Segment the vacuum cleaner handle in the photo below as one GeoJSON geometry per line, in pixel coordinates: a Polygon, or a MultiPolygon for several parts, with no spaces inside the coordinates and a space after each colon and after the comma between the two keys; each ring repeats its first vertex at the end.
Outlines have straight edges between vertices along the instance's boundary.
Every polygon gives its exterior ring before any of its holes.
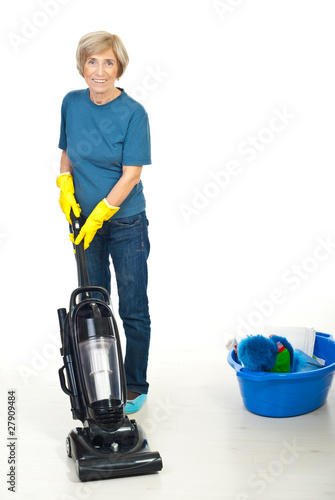
{"type": "MultiPolygon", "coordinates": [[[[78,280],[79,286],[83,287],[85,286],[89,286],[89,279],[84,250],[84,241],[82,240],[79,245],[76,246],[76,258],[77,264],[78,280]]],[[[71,217],[74,239],[79,235],[82,224],[82,218],[77,218],[74,214],[72,208],[70,216],[71,217]]]]}

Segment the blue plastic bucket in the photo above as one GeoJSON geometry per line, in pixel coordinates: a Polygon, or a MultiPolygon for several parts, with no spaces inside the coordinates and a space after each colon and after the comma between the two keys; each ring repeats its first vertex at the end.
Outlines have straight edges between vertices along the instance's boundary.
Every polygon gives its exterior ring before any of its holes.
{"type": "Polygon", "coordinates": [[[269,417],[289,417],[304,414],[315,410],[325,403],[333,380],[335,368],[335,342],[331,335],[317,332],[314,349],[314,356],[325,360],[325,367],[308,372],[284,373],[253,372],[243,367],[237,360],[233,349],[228,352],[228,363],[235,369],[242,399],[246,408],[256,414],[269,417]]]}

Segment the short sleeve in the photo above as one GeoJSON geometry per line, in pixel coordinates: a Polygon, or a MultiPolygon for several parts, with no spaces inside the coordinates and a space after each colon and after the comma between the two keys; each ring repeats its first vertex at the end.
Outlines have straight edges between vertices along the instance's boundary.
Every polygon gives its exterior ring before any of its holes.
{"type": "Polygon", "coordinates": [[[122,165],[127,166],[138,166],[151,164],[151,151],[150,130],[148,116],[145,110],[141,109],[139,113],[134,113],[129,123],[123,147],[122,165]]]}
{"type": "Polygon", "coordinates": [[[61,116],[60,135],[58,147],[63,150],[67,150],[67,146],[66,127],[66,103],[65,98],[62,103],[61,112],[61,116]]]}

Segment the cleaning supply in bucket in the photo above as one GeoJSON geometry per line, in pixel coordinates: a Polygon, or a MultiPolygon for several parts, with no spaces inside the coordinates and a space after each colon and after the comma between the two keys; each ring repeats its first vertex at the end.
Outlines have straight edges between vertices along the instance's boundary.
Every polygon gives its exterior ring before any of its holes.
{"type": "Polygon", "coordinates": [[[314,356],[310,356],[298,349],[294,352],[300,356],[300,358],[304,360],[304,362],[301,366],[300,371],[305,372],[321,369],[325,364],[325,360],[323,360],[319,359],[314,356]]]}
{"type": "Polygon", "coordinates": [[[304,353],[312,357],[313,355],[316,336],[316,332],[315,328],[311,327],[282,326],[282,325],[264,325],[262,333],[265,337],[269,337],[274,334],[284,337],[289,341],[292,346],[294,350],[300,350],[304,353]]]}
{"type": "Polygon", "coordinates": [[[304,357],[294,351],[292,346],[286,338],[276,335],[272,335],[268,338],[261,335],[247,337],[240,342],[237,347],[237,354],[238,358],[247,369],[258,372],[273,372],[286,373],[300,371],[306,364],[304,357]]]}

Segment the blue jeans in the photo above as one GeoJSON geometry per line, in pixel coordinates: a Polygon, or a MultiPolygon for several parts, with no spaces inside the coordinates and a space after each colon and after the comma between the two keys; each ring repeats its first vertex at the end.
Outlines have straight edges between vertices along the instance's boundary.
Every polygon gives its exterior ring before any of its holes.
{"type": "Polygon", "coordinates": [[[150,319],[147,292],[148,275],[147,270],[147,259],[149,255],[150,247],[148,235],[148,224],[145,211],[133,216],[116,219],[111,218],[103,224],[102,228],[98,230],[89,247],[85,252],[90,284],[104,287],[110,293],[111,286],[110,257],[111,257],[115,271],[119,300],[119,314],[123,323],[126,339],[125,369],[127,385],[127,390],[134,391],[143,394],[147,394],[149,385],[146,380],[150,338],[150,319]]]}

